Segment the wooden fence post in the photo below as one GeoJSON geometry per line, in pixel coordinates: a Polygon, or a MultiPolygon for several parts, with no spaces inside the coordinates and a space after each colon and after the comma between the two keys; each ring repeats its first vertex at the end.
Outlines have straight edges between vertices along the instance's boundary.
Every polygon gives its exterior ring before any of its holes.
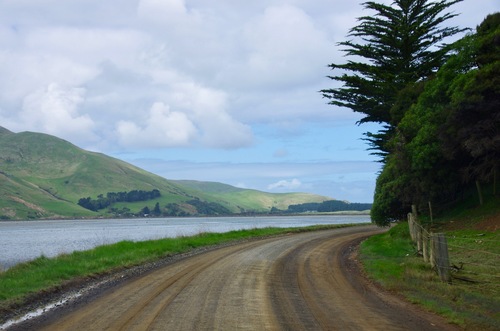
{"type": "Polygon", "coordinates": [[[432,247],[434,260],[434,264],[436,267],[441,280],[445,282],[451,283],[451,276],[450,272],[448,251],[447,242],[445,235],[446,234],[441,233],[433,234],[432,239],[432,247]]]}
{"type": "Polygon", "coordinates": [[[422,252],[422,247],[423,235],[422,227],[416,222],[415,221],[417,243],[417,250],[418,252],[422,252]]]}
{"type": "Polygon", "coordinates": [[[415,239],[415,234],[414,229],[413,218],[411,211],[407,216],[409,229],[410,235],[412,241],[415,242],[416,238],[415,239]]]}
{"type": "Polygon", "coordinates": [[[429,248],[428,249],[429,243],[429,239],[427,231],[422,231],[422,251],[424,262],[429,262],[428,254],[429,248]]]}
{"type": "Polygon", "coordinates": [[[435,254],[433,246],[433,241],[434,233],[431,232],[429,238],[429,245],[430,243],[429,252],[429,258],[431,267],[433,268],[436,266],[435,261],[435,254]]]}
{"type": "Polygon", "coordinates": [[[415,219],[416,221],[418,217],[417,218],[418,214],[417,216],[417,207],[414,203],[411,207],[412,209],[412,213],[415,219]]]}

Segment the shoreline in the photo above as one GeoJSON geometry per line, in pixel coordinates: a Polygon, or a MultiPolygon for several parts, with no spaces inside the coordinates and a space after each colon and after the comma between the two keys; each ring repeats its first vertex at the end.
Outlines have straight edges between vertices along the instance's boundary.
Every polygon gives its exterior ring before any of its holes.
{"type": "Polygon", "coordinates": [[[158,216],[136,217],[132,216],[122,217],[107,217],[103,216],[97,217],[76,217],[72,218],[66,217],[57,218],[51,217],[47,218],[25,219],[0,219],[0,223],[17,222],[55,221],[82,220],[134,220],[145,219],[143,220],[152,219],[176,219],[209,218],[224,218],[239,217],[243,218],[274,217],[284,217],[291,216],[295,217],[306,216],[326,216],[330,215],[335,216],[337,215],[342,216],[370,216],[370,210],[366,210],[364,211],[347,211],[325,212],[297,213],[273,213],[263,214],[259,213],[253,214],[239,214],[217,215],[204,215],[182,216],[158,216]]]}

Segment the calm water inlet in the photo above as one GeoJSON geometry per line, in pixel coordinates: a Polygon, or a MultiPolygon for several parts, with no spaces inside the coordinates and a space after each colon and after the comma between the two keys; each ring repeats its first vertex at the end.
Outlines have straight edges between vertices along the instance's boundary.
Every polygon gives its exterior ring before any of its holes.
{"type": "Polygon", "coordinates": [[[101,245],[113,243],[125,240],[140,241],[170,237],[187,236],[203,232],[225,232],[244,229],[270,227],[300,227],[313,225],[330,224],[370,223],[369,215],[326,215],[324,216],[302,216],[242,217],[181,218],[127,219],[73,220],[14,221],[6,221],[0,222],[0,269],[6,269],[16,264],[34,259],[42,255],[52,257],[65,253],[90,249],[101,245]]]}

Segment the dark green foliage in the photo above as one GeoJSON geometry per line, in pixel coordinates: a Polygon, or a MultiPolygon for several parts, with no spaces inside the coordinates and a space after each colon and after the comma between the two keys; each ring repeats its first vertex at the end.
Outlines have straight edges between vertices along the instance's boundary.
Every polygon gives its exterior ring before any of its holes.
{"type": "Polygon", "coordinates": [[[407,206],[402,201],[399,195],[401,189],[405,182],[405,178],[398,173],[397,169],[391,162],[387,162],[382,171],[377,178],[373,205],[370,212],[370,215],[373,222],[380,226],[388,226],[391,221],[403,218],[405,213],[407,210],[407,206]]]}
{"type": "Polygon", "coordinates": [[[319,203],[313,203],[295,204],[289,206],[286,212],[289,213],[319,212],[326,212],[349,211],[362,211],[369,210],[373,204],[367,203],[351,203],[343,201],[335,200],[329,200],[319,203]]]}
{"type": "Polygon", "coordinates": [[[383,124],[384,128],[377,133],[367,133],[368,141],[372,144],[372,148],[379,151],[377,154],[384,155],[389,152],[385,145],[392,135],[403,114],[391,111],[400,92],[410,84],[427,79],[432,76],[445,61],[449,50],[442,41],[464,30],[456,27],[441,27],[442,23],[457,15],[452,13],[442,13],[445,9],[463,0],[443,0],[439,1],[417,0],[395,0],[391,6],[370,1],[363,4],[365,8],[374,11],[373,15],[358,18],[359,24],[351,29],[348,36],[354,39],[339,43],[350,60],[343,64],[329,64],[330,69],[339,69],[342,73],[328,78],[343,84],[342,88],[326,89],[321,91],[324,97],[330,99],[330,104],[349,108],[364,115],[360,122],[375,122],[383,124]]]}
{"type": "Polygon", "coordinates": [[[474,179],[487,180],[492,177],[499,164],[500,154],[500,60],[495,63],[481,68],[471,80],[470,87],[466,92],[463,100],[458,104],[450,124],[458,128],[457,133],[457,140],[461,142],[461,148],[469,155],[471,162],[463,169],[464,179],[469,180],[474,179]]]}
{"type": "Polygon", "coordinates": [[[195,207],[199,215],[228,215],[232,213],[225,207],[220,204],[213,202],[202,201],[198,199],[195,199],[187,201],[187,203],[195,207]]]}
{"type": "Polygon", "coordinates": [[[120,209],[113,207],[112,207],[108,210],[116,217],[130,217],[137,216],[133,213],[132,213],[130,209],[126,207],[123,207],[120,209]]]}
{"type": "Polygon", "coordinates": [[[229,209],[218,203],[214,202],[203,201],[199,199],[192,199],[180,205],[176,203],[170,203],[165,206],[165,210],[162,214],[166,216],[198,216],[202,215],[209,216],[225,215],[229,215],[233,214],[229,209]]]}
{"type": "Polygon", "coordinates": [[[160,215],[161,215],[161,211],[160,206],[158,201],[155,205],[154,210],[153,208],[152,214],[157,216],[160,215]]]}
{"type": "Polygon", "coordinates": [[[141,209],[141,214],[144,216],[148,216],[152,213],[151,212],[148,206],[145,206],[145,207],[141,209]]]}
{"type": "Polygon", "coordinates": [[[129,192],[108,192],[105,198],[102,194],[98,195],[96,200],[89,198],[91,197],[83,198],[79,199],[78,204],[83,207],[90,210],[97,211],[101,209],[104,209],[117,202],[128,202],[145,201],[161,197],[160,191],[156,189],[151,190],[153,191],[133,190],[129,192]]]}
{"type": "Polygon", "coordinates": [[[477,36],[479,43],[479,49],[477,53],[476,61],[479,67],[485,65],[494,63],[500,61],[500,54],[499,49],[500,41],[499,32],[498,32],[500,25],[500,15],[498,12],[487,16],[483,22],[477,27],[477,36]]]}
{"type": "Polygon", "coordinates": [[[441,68],[433,78],[418,84],[424,88],[414,94],[408,92],[400,93],[400,105],[407,108],[387,145],[390,151],[383,170],[378,179],[372,211],[372,218],[377,224],[385,225],[392,219],[401,217],[411,204],[417,205],[421,211],[426,209],[428,202],[448,203],[454,200],[476,181],[490,182],[494,180],[500,157],[500,59],[500,21],[498,13],[488,17],[478,28],[478,33],[466,36],[453,45],[453,54],[441,68]],[[393,208],[399,205],[402,209],[393,208]]]}
{"type": "Polygon", "coordinates": [[[163,215],[168,216],[178,216],[180,217],[189,215],[186,211],[182,209],[180,205],[176,203],[170,203],[165,206],[165,210],[163,213],[163,215]]]}
{"type": "Polygon", "coordinates": [[[457,76],[452,82],[452,88],[450,89],[451,105],[445,127],[446,131],[454,133],[454,141],[447,136],[442,136],[448,155],[455,160],[460,161],[463,178],[466,182],[476,180],[488,181],[492,178],[499,165],[500,155],[500,12],[487,17],[479,27],[475,38],[470,37],[469,48],[474,52],[470,62],[478,65],[478,68],[457,76]]]}
{"type": "Polygon", "coordinates": [[[273,206],[270,211],[270,214],[280,214],[284,212],[282,211],[277,208],[273,206]]]}

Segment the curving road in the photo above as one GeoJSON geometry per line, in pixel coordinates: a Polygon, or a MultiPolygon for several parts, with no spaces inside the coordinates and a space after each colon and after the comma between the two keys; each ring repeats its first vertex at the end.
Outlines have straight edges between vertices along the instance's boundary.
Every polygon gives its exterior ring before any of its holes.
{"type": "Polygon", "coordinates": [[[436,317],[423,313],[400,301],[376,291],[360,278],[353,260],[348,258],[352,243],[381,230],[371,226],[365,226],[297,234],[248,242],[214,250],[186,258],[126,282],[106,291],[90,302],[62,312],[58,316],[44,321],[43,325],[29,326],[45,330],[288,330],[444,330],[452,328],[436,317]]]}

